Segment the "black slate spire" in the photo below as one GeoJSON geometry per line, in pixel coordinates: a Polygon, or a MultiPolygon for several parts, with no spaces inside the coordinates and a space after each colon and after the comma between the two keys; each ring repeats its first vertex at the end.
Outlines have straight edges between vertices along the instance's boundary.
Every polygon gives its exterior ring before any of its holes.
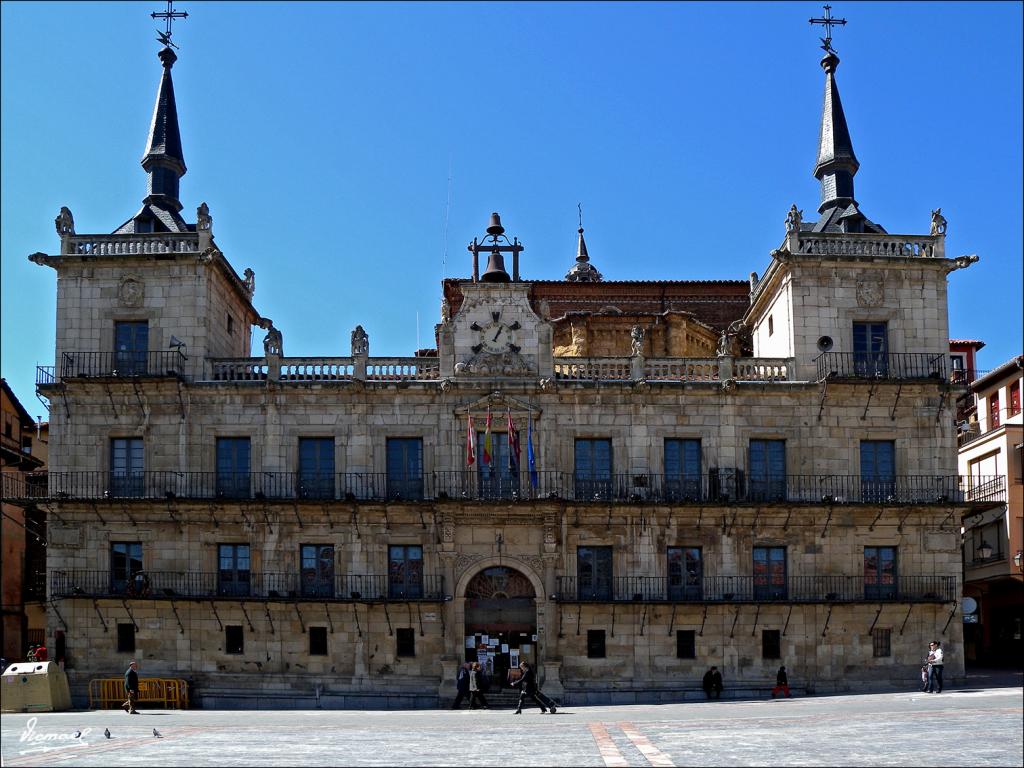
{"type": "Polygon", "coordinates": [[[181,143],[171,69],[177,58],[171,47],[164,47],[158,55],[163,65],[163,72],[159,85],[145,153],[141,161],[142,166],[148,176],[147,195],[144,199],[142,209],[128,221],[116,230],[115,234],[155,232],[183,232],[195,229],[185,224],[179,213],[183,206],[179,199],[179,180],[186,172],[181,143]]]}
{"type": "Polygon", "coordinates": [[[835,76],[840,59],[833,50],[828,50],[820,62],[826,76],[817,160],[813,175],[821,182],[821,203],[818,210],[823,216],[813,227],[813,231],[850,232],[873,232],[884,233],[884,229],[870,221],[860,212],[854,193],[854,177],[860,167],[854,151],[835,76]]]}

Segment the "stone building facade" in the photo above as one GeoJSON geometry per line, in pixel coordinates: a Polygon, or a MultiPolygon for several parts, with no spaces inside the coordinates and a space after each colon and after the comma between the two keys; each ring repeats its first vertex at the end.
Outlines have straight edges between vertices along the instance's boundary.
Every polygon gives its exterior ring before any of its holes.
{"type": "Polygon", "coordinates": [[[936,211],[929,235],[892,235],[863,216],[852,194],[856,164],[834,78],[838,57],[825,55],[826,93],[816,176],[823,182],[819,221],[806,223],[795,205],[764,276],[716,282],[603,280],[582,242],[565,281],[527,281],[519,276],[520,243],[508,239],[497,215],[474,245],[473,278],[444,281],[437,348],[413,357],[374,358],[364,329],[354,329],[349,357],[285,357],[282,332],[254,306],[255,275],[237,273],[214,242],[211,211],[199,205],[195,225],[182,219],[177,183],[185,172],[170,73],[176,56],[167,49],[144,168],[151,179],[142,209],[111,235],[77,234],[67,208],[57,218],[60,252],[29,257],[59,275],[55,366],[39,369],[39,390],[51,403],[52,443],[48,487],[8,491],[49,511],[49,631],[66,636],[65,664],[76,699],[84,698],[89,679],[114,675],[135,657],[145,675],[188,678],[198,701],[211,706],[433,706],[453,693],[456,666],[481,659],[498,686],[518,659],[537,663],[547,693],[568,702],[676,700],[695,695],[707,667],[720,666],[732,695],[764,690],[784,663],[796,688],[821,692],[914,682],[929,639],[943,640],[952,679],[963,674],[959,516],[1001,503],[1002,481],[994,478],[981,496],[957,477],[953,403],[958,392],[948,368],[947,274],[968,263],[944,254],[945,222],[936,211]],[[250,356],[253,327],[266,330],[262,357],[250,356]]]}

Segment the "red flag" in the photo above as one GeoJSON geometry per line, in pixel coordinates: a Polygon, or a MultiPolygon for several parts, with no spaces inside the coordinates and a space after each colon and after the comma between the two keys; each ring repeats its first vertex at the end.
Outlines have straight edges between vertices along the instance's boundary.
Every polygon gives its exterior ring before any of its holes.
{"type": "Polygon", "coordinates": [[[471,466],[475,464],[476,460],[475,435],[472,416],[468,415],[466,446],[466,460],[467,466],[471,466]]]}
{"type": "Polygon", "coordinates": [[[512,419],[510,410],[509,408],[507,413],[508,427],[508,435],[509,449],[508,462],[510,471],[517,471],[520,465],[520,447],[519,432],[512,419]]]}
{"type": "Polygon", "coordinates": [[[486,424],[483,449],[482,464],[487,466],[491,465],[493,449],[492,446],[492,435],[491,431],[492,419],[490,408],[488,407],[486,420],[486,424]]]}

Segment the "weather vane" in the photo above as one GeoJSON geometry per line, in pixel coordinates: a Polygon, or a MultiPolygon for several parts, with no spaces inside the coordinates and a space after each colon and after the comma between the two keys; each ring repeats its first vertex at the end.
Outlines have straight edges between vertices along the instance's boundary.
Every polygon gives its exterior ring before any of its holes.
{"type": "Polygon", "coordinates": [[[151,19],[165,19],[165,30],[162,32],[157,30],[158,37],[157,41],[168,47],[179,48],[171,41],[172,31],[172,23],[175,18],[188,18],[188,11],[175,12],[173,8],[173,0],[167,0],[167,10],[163,12],[155,12],[151,13],[151,19]]]}
{"type": "Polygon", "coordinates": [[[813,18],[809,19],[809,23],[814,24],[820,24],[825,27],[825,38],[820,38],[823,44],[821,47],[828,53],[836,53],[831,44],[831,30],[832,26],[841,26],[847,23],[846,19],[836,19],[831,16],[831,5],[824,5],[824,18],[813,18]]]}

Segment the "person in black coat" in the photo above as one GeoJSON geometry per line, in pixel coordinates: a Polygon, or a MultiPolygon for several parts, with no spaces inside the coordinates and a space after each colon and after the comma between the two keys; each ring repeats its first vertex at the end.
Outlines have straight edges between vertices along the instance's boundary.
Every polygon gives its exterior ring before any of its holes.
{"type": "Polygon", "coordinates": [[[520,687],[520,695],[517,708],[513,714],[521,714],[524,701],[528,698],[533,699],[541,709],[542,714],[548,712],[555,715],[556,705],[552,700],[540,692],[534,671],[527,661],[522,661],[519,666],[522,674],[518,680],[514,681],[511,685],[520,687]]]}
{"type": "Polygon", "coordinates": [[[712,666],[704,675],[702,681],[702,687],[706,694],[707,698],[719,698],[723,688],[722,677],[716,666],[712,666]]]}
{"type": "Polygon", "coordinates": [[[450,709],[458,709],[463,700],[470,697],[470,677],[467,665],[463,664],[459,668],[456,681],[457,695],[450,709]]]}
{"type": "Polygon", "coordinates": [[[137,714],[136,705],[139,695],[139,679],[137,671],[137,662],[131,661],[124,675],[124,686],[128,699],[122,704],[122,708],[129,714],[137,714]]]}
{"type": "Polygon", "coordinates": [[[776,684],[771,693],[772,698],[775,698],[779,693],[783,693],[787,697],[791,697],[791,695],[788,683],[788,677],[785,666],[780,666],[777,675],[776,684]]]}

